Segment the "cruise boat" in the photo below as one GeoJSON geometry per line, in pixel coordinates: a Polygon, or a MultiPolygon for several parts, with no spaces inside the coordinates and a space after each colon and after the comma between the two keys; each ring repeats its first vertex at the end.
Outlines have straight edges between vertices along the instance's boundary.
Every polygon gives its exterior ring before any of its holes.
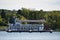
{"type": "Polygon", "coordinates": [[[20,22],[45,22],[45,20],[19,20],[14,22],[16,23],[14,24],[9,24],[9,26],[6,31],[9,32],[48,32],[52,33],[52,30],[50,29],[48,30],[44,29],[44,24],[43,23],[41,24],[23,24],[20,22]]]}
{"type": "Polygon", "coordinates": [[[47,30],[43,28],[45,27],[43,23],[43,22],[47,22],[43,19],[41,20],[17,20],[15,19],[13,20],[15,23],[10,24],[12,23],[8,24],[10,26],[5,30],[8,32],[48,32],[52,33],[52,30],[51,29],[47,30]],[[41,22],[41,24],[22,24],[22,22],[41,22]]]}

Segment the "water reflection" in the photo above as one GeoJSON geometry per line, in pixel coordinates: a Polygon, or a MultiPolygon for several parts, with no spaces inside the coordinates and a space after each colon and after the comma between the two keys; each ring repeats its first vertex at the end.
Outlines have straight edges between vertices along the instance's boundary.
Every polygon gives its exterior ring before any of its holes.
{"type": "Polygon", "coordinates": [[[38,33],[34,32],[33,33],[23,32],[22,33],[16,32],[11,32],[13,33],[3,32],[1,30],[0,35],[0,40],[60,40],[60,32],[52,32],[54,33],[45,32],[41,33],[37,32],[38,33]]]}

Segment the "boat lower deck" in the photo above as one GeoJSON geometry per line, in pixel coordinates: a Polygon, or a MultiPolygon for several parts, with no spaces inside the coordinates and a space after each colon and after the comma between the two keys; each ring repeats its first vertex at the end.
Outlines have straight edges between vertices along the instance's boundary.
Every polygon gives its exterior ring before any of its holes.
{"type": "Polygon", "coordinates": [[[52,33],[52,31],[44,30],[46,31],[42,30],[44,31],[6,31],[9,32],[48,32],[52,33]]]}

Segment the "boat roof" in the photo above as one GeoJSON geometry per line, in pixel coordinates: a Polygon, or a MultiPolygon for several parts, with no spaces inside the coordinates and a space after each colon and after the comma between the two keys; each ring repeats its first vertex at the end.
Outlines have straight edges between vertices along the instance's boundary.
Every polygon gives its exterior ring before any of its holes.
{"type": "Polygon", "coordinates": [[[46,20],[20,20],[20,22],[46,22],[46,20]]]}

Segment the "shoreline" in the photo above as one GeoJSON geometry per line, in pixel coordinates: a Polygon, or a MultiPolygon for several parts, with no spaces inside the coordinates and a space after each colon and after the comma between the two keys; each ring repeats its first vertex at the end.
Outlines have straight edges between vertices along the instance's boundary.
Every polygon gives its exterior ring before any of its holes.
{"type": "MultiPolygon", "coordinates": [[[[60,30],[53,30],[55,31],[51,31],[54,32],[60,32],[60,30]]],[[[0,29],[0,31],[7,31],[5,29],[3,30],[0,29]]]]}

